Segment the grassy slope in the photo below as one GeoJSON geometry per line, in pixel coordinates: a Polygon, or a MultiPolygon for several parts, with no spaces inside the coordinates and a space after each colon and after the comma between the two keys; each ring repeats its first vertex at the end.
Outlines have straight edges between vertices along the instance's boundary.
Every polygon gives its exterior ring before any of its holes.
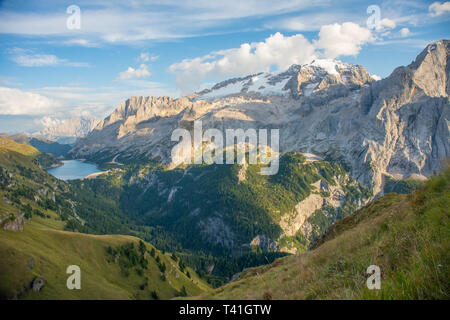
{"type": "Polygon", "coordinates": [[[62,144],[55,142],[42,138],[32,138],[28,136],[21,134],[15,134],[11,135],[4,133],[0,133],[0,139],[4,138],[22,145],[27,145],[31,146],[44,153],[49,153],[55,156],[62,156],[66,154],[71,148],[71,146],[67,144],[62,144]]]}
{"type": "MultiPolygon", "coordinates": [[[[181,272],[168,253],[164,254],[157,250],[154,258],[147,254],[148,267],[139,276],[135,268],[130,268],[129,277],[123,274],[119,265],[105,252],[108,246],[114,248],[131,242],[135,243],[137,248],[138,238],[128,236],[112,235],[99,236],[63,231],[64,223],[56,213],[50,210],[45,210],[46,219],[35,215],[25,223],[23,232],[16,232],[0,229],[0,298],[11,298],[18,294],[28,292],[22,298],[37,299],[150,299],[152,290],[156,292],[161,299],[173,298],[184,286],[188,294],[198,294],[209,288],[192,270],[188,268],[191,279],[181,272]],[[66,267],[73,264],[81,267],[81,290],[67,290],[66,285],[66,267]],[[46,283],[42,290],[37,293],[31,290],[25,290],[36,276],[45,277],[46,283]],[[166,266],[166,280],[162,280],[160,271],[155,259],[157,255],[166,266]],[[32,257],[35,265],[32,269],[27,268],[32,257]],[[143,289],[139,288],[145,283],[147,284],[143,289]]],[[[37,150],[29,146],[16,143],[7,139],[0,139],[0,166],[11,170],[18,165],[26,167],[40,175],[46,174],[30,161],[39,154],[37,150]]],[[[20,208],[5,199],[5,192],[0,190],[0,214],[12,215],[20,215],[20,208]]],[[[37,184],[30,180],[16,174],[14,180],[23,184],[37,184]]],[[[27,199],[21,198],[22,203],[29,203],[34,207],[27,199]]],[[[146,244],[148,252],[154,247],[146,244]]],[[[49,176],[47,182],[54,179],[49,176]]]]}
{"type": "Polygon", "coordinates": [[[243,274],[240,280],[202,295],[198,298],[227,299],[450,299],[450,215],[449,210],[450,188],[450,169],[440,176],[431,178],[424,188],[411,195],[388,194],[355,213],[334,224],[318,243],[315,249],[299,255],[279,259],[270,265],[251,269],[243,274]],[[378,265],[382,271],[381,290],[368,290],[366,284],[366,268],[373,264],[378,265]]]}
{"type": "MultiPolygon", "coordinates": [[[[151,299],[150,291],[156,291],[160,298],[165,299],[174,297],[184,284],[189,294],[198,294],[208,288],[190,269],[192,281],[176,267],[173,260],[166,254],[156,251],[161,260],[168,266],[167,271],[173,270],[165,281],[160,280],[160,272],[156,263],[152,257],[148,256],[149,265],[141,277],[132,268],[128,277],[122,275],[118,264],[111,261],[106,253],[107,246],[115,247],[131,242],[137,243],[139,239],[130,236],[110,235],[100,236],[69,232],[54,229],[50,229],[37,220],[44,220],[47,225],[49,220],[38,217],[33,217],[32,221],[26,225],[24,232],[0,231],[0,292],[3,297],[12,297],[28,286],[35,276],[43,276],[47,283],[39,293],[30,290],[24,298],[31,299],[151,299]],[[65,272],[67,267],[72,264],[77,265],[81,268],[81,290],[68,290],[65,285],[68,276],[65,272]],[[30,270],[27,266],[32,256],[34,260],[34,267],[30,270]],[[139,286],[145,282],[149,283],[145,290],[140,290],[139,286]]],[[[147,244],[147,249],[151,250],[152,246],[147,244]]]]}
{"type": "Polygon", "coordinates": [[[23,144],[18,143],[6,138],[0,138],[0,151],[3,153],[10,151],[16,152],[26,156],[35,156],[39,154],[39,151],[33,147],[29,145],[23,144]]]}

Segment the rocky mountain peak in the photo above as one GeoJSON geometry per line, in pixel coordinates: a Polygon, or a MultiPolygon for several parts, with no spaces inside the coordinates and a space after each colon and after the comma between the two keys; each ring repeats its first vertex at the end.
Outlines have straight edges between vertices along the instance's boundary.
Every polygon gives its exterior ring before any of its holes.
{"type": "Polygon", "coordinates": [[[99,123],[95,130],[99,131],[108,126],[119,122],[129,126],[132,126],[140,122],[148,120],[155,117],[171,116],[180,112],[189,101],[189,99],[184,97],[179,99],[175,99],[167,96],[161,97],[154,97],[150,96],[146,97],[140,96],[133,96],[125,101],[116,108],[111,115],[107,117],[99,123]]]}
{"type": "Polygon", "coordinates": [[[409,67],[414,73],[413,79],[416,84],[425,91],[428,96],[437,97],[448,97],[450,92],[450,79],[449,75],[450,71],[450,64],[449,60],[450,44],[450,40],[441,40],[430,44],[418,55],[416,59],[409,67]]]}
{"type": "Polygon", "coordinates": [[[206,100],[210,101],[228,96],[246,95],[272,96],[270,95],[290,96],[297,99],[301,96],[309,96],[314,93],[328,88],[335,85],[344,85],[350,89],[354,89],[359,87],[374,80],[365,69],[361,66],[330,59],[317,59],[308,64],[300,65],[295,64],[290,66],[287,70],[276,73],[264,72],[243,77],[230,79],[219,83],[195,95],[195,99],[200,100],[206,100]]]}
{"type": "Polygon", "coordinates": [[[301,66],[295,76],[290,80],[289,85],[292,97],[297,98],[303,95],[306,96],[322,91],[336,85],[342,85],[351,90],[360,88],[362,86],[374,80],[366,70],[361,66],[329,59],[318,59],[320,60],[315,60],[308,64],[301,66]]]}
{"type": "Polygon", "coordinates": [[[414,95],[425,95],[429,97],[444,97],[448,98],[450,91],[450,65],[449,60],[450,40],[440,40],[427,45],[425,49],[420,53],[412,63],[407,66],[397,67],[388,79],[384,79],[390,84],[383,84],[383,86],[387,85],[391,87],[391,91],[399,93],[399,86],[406,89],[402,95],[398,95],[398,99],[407,100],[414,95]]]}
{"type": "Polygon", "coordinates": [[[428,63],[437,64],[442,66],[446,66],[446,59],[449,53],[450,47],[450,40],[441,40],[428,44],[425,48],[416,58],[409,66],[412,69],[418,69],[424,63],[428,63]]]}
{"type": "Polygon", "coordinates": [[[99,120],[92,117],[77,116],[65,120],[59,121],[55,124],[50,126],[46,126],[41,130],[32,134],[33,137],[39,137],[47,139],[52,141],[56,141],[62,143],[72,143],[76,141],[76,139],[84,137],[91,131],[94,129],[99,122],[99,120]]]}

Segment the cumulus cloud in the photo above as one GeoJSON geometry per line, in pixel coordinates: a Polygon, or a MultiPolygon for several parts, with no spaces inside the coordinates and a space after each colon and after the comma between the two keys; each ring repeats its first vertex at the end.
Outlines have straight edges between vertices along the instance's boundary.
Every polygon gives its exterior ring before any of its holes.
{"type": "Polygon", "coordinates": [[[75,116],[90,116],[100,119],[109,115],[120,102],[125,100],[132,96],[175,96],[175,92],[161,83],[155,82],[151,82],[140,79],[130,79],[115,86],[97,87],[64,86],[56,87],[45,87],[23,90],[5,87],[0,86],[0,127],[3,131],[12,132],[27,130],[39,130],[45,124],[50,125],[59,121],[75,116]],[[12,119],[9,122],[4,119],[12,119]]]}
{"type": "Polygon", "coordinates": [[[375,74],[373,74],[372,73],[371,78],[377,81],[381,80],[382,78],[379,76],[375,74]]]}
{"type": "Polygon", "coordinates": [[[402,28],[400,31],[401,38],[402,37],[406,37],[410,34],[410,30],[407,28],[402,28]]]}
{"type": "Polygon", "coordinates": [[[36,122],[44,127],[54,127],[60,124],[61,124],[62,121],[60,119],[54,118],[47,116],[45,116],[39,119],[36,119],[36,122]]]}
{"type": "Polygon", "coordinates": [[[284,69],[293,64],[300,64],[310,62],[315,56],[314,47],[303,35],[299,34],[291,36],[285,36],[278,32],[261,42],[247,43],[241,44],[240,48],[234,48],[210,53],[206,56],[183,60],[170,66],[168,70],[178,75],[176,81],[178,87],[185,91],[189,90],[193,87],[198,87],[205,78],[222,79],[234,75],[238,75],[254,73],[262,71],[269,71],[272,65],[279,69],[284,69]]]}
{"type": "Polygon", "coordinates": [[[380,20],[376,28],[377,31],[382,31],[388,29],[393,29],[397,26],[396,25],[395,21],[392,20],[388,18],[384,18],[380,20]]]}
{"type": "Polygon", "coordinates": [[[316,48],[324,50],[324,56],[328,58],[335,58],[341,56],[353,56],[358,54],[361,49],[362,45],[373,40],[374,40],[371,32],[366,28],[364,28],[352,22],[344,22],[346,23],[327,25],[322,27],[319,33],[319,40],[315,41],[316,48]]]}
{"type": "Polygon", "coordinates": [[[148,62],[150,58],[148,53],[141,53],[139,57],[139,59],[143,61],[144,62],[148,62]]]}
{"type": "Polygon", "coordinates": [[[0,87],[0,114],[17,115],[36,115],[48,113],[60,106],[59,102],[39,94],[27,91],[22,91],[22,90],[4,87],[0,87]]]}
{"type": "Polygon", "coordinates": [[[150,76],[151,73],[148,70],[146,65],[145,64],[141,64],[137,69],[130,67],[125,71],[121,72],[119,75],[119,79],[122,80],[134,78],[141,78],[150,76]]]}
{"type": "Polygon", "coordinates": [[[235,48],[213,52],[207,55],[190,59],[185,59],[178,63],[174,63],[169,67],[169,71],[177,75],[176,84],[183,92],[198,88],[202,82],[207,78],[218,80],[232,76],[245,75],[274,69],[283,70],[293,64],[304,64],[318,58],[336,58],[341,56],[358,54],[364,44],[375,39],[369,30],[351,22],[322,26],[319,33],[319,39],[310,41],[301,34],[286,36],[278,32],[272,35],[261,42],[247,43],[241,44],[240,48],[235,48]]]}
{"type": "Polygon", "coordinates": [[[435,2],[430,5],[428,9],[429,10],[429,14],[433,17],[442,16],[440,15],[446,14],[450,12],[450,2],[448,1],[446,2],[441,3],[439,2],[435,2]]]}

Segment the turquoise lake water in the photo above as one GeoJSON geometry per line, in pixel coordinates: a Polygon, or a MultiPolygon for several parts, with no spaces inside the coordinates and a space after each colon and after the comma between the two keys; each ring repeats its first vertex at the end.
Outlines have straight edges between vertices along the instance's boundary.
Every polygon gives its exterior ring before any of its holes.
{"type": "Polygon", "coordinates": [[[94,164],[88,163],[78,160],[64,160],[62,166],[55,168],[48,169],[47,172],[52,175],[59,179],[64,180],[69,180],[80,179],[85,177],[90,174],[98,172],[103,172],[94,164]]]}

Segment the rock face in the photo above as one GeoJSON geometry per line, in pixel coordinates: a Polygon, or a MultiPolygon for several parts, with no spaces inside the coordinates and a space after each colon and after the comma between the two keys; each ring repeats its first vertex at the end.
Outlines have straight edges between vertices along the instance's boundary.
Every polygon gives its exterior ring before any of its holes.
{"type": "MultiPolygon", "coordinates": [[[[313,229],[318,228],[311,219],[319,211],[324,215],[330,224],[340,218],[336,214],[336,210],[342,209],[350,203],[348,192],[349,188],[357,189],[358,185],[353,179],[353,182],[348,174],[342,174],[332,179],[332,184],[328,183],[324,180],[320,180],[313,184],[314,190],[308,197],[296,204],[293,211],[281,216],[279,224],[283,232],[278,241],[286,237],[297,237],[300,233],[307,242],[314,240],[318,233],[312,233],[313,229]]],[[[280,245],[280,251],[296,254],[298,249],[294,246],[286,246],[280,245]]],[[[355,200],[354,207],[359,208],[363,206],[368,202],[368,198],[361,197],[355,200]]]]}
{"type": "Polygon", "coordinates": [[[33,269],[34,267],[34,259],[32,256],[29,261],[27,266],[29,270],[33,269]]]}
{"type": "Polygon", "coordinates": [[[202,119],[203,129],[214,128],[221,130],[237,128],[278,128],[280,132],[280,152],[297,151],[314,154],[329,160],[337,160],[347,165],[353,177],[365,185],[371,187],[375,194],[382,192],[383,174],[390,174],[403,177],[413,174],[428,176],[441,168],[441,161],[449,156],[449,93],[450,89],[449,40],[441,40],[427,46],[409,66],[397,68],[389,77],[375,82],[363,67],[330,60],[319,60],[304,66],[294,65],[284,72],[275,74],[263,73],[229,80],[194,95],[177,99],[165,97],[133,97],[123,103],[85,138],[79,141],[69,153],[74,157],[86,158],[98,162],[106,162],[116,159],[120,162],[152,159],[171,164],[171,149],[177,142],[171,142],[172,131],[177,128],[192,130],[194,120],[202,119]]]}
{"type": "Polygon", "coordinates": [[[3,217],[5,216],[0,216],[0,224],[3,224],[3,229],[5,230],[17,232],[21,232],[23,231],[23,227],[24,221],[23,214],[22,214],[18,216],[9,216],[3,217]]]}
{"type": "Polygon", "coordinates": [[[56,141],[60,143],[68,144],[73,143],[79,138],[84,137],[97,125],[99,121],[97,119],[84,117],[74,117],[69,119],[65,120],[53,126],[46,127],[40,131],[32,134],[35,137],[41,137],[52,141],[56,141]]]}
{"type": "Polygon", "coordinates": [[[317,210],[323,208],[324,200],[322,196],[318,194],[312,194],[304,200],[298,203],[295,208],[295,211],[291,214],[284,215],[281,220],[280,225],[284,232],[285,236],[294,236],[297,232],[303,225],[308,218],[317,210]]]}
{"type": "Polygon", "coordinates": [[[231,248],[235,245],[234,242],[235,236],[229,226],[224,222],[223,218],[217,211],[214,215],[198,222],[198,228],[199,228],[204,240],[210,243],[226,248],[231,248]]]}
{"type": "Polygon", "coordinates": [[[279,249],[277,243],[270,238],[264,235],[258,235],[251,241],[250,245],[252,248],[259,247],[264,251],[267,252],[274,251],[278,251],[279,249]]]}
{"type": "Polygon", "coordinates": [[[33,291],[38,292],[42,289],[46,282],[46,279],[43,277],[36,277],[32,282],[31,286],[33,290],[33,291]]]}

